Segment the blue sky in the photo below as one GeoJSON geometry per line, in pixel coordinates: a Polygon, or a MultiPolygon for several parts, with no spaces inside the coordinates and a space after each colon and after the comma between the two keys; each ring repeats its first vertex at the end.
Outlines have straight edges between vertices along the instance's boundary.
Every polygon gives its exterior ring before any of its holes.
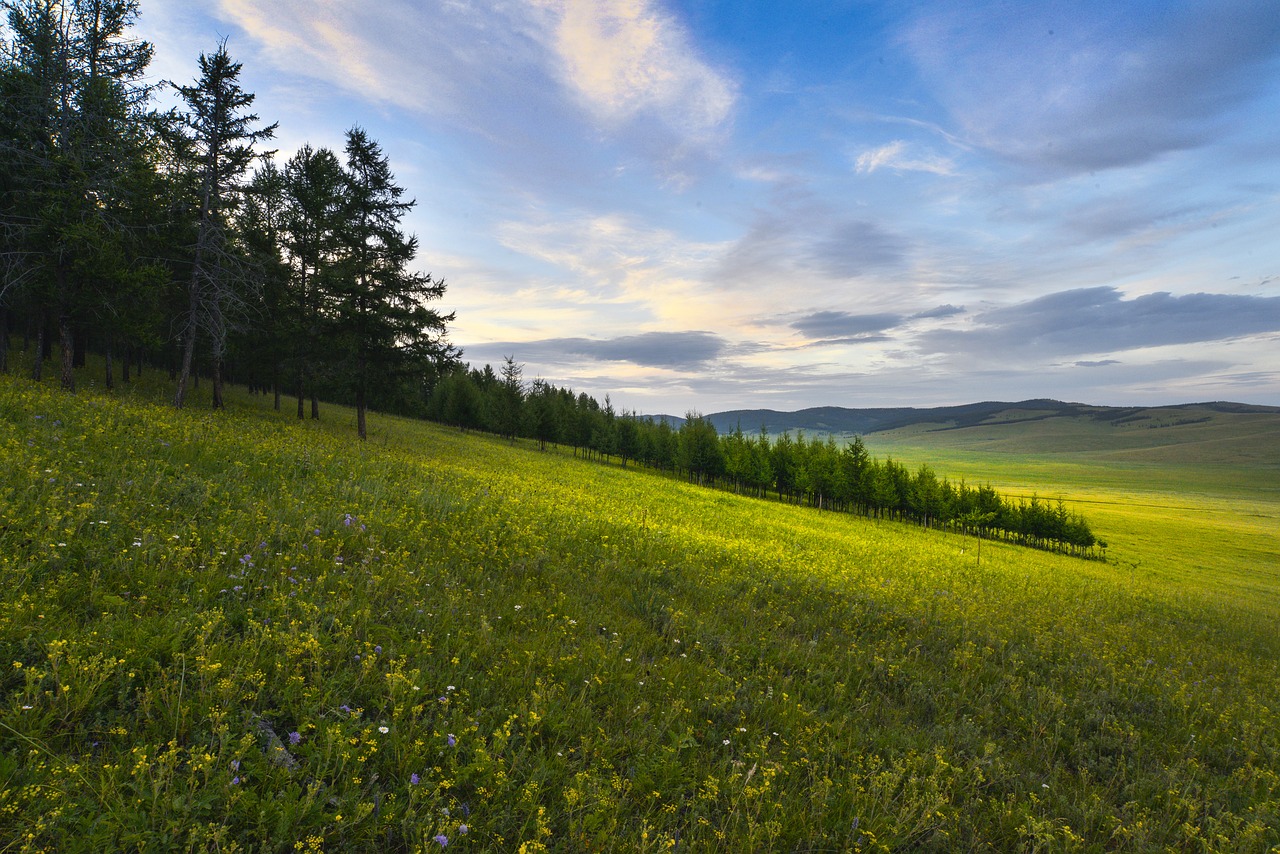
{"type": "Polygon", "coordinates": [[[1042,397],[1115,405],[1227,400],[1280,405],[1280,19],[1274,0],[1186,2],[740,2],[669,0],[143,0],[138,34],[156,44],[153,76],[185,83],[195,76],[196,57],[225,37],[263,120],[278,123],[280,157],[307,142],[340,150],[346,128],[359,124],[380,142],[417,207],[405,224],[420,238],[420,267],[448,281],[444,307],[458,314],[450,336],[474,365],[514,355],[526,373],[648,413],[759,407],[935,405],[1042,397]]]}

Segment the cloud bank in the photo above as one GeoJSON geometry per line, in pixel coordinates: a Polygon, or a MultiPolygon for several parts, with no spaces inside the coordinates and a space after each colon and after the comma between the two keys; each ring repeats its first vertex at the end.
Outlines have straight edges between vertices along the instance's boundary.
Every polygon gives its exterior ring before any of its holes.
{"type": "Polygon", "coordinates": [[[1045,359],[1114,353],[1145,348],[1202,343],[1280,331],[1280,297],[1196,293],[1178,296],[1163,291],[1127,299],[1114,287],[1094,287],[1066,291],[975,315],[968,330],[943,329],[924,334],[919,341],[923,352],[978,355],[990,358],[1021,358],[1030,354],[1045,359]]]}

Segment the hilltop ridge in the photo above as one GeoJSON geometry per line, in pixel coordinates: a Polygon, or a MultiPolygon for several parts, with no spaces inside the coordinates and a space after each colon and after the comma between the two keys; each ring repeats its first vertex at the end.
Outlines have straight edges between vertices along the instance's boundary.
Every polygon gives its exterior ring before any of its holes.
{"type": "MultiPolygon", "coordinates": [[[[1061,418],[1085,418],[1102,423],[1114,423],[1149,418],[1168,411],[1192,412],[1199,410],[1216,413],[1280,416],[1280,407],[1275,407],[1218,401],[1147,407],[1123,407],[1101,406],[1047,399],[1031,399],[1017,402],[986,401],[969,404],[935,407],[850,408],[835,406],[814,407],[788,412],[769,409],[739,409],[710,414],[708,417],[720,432],[730,431],[741,425],[744,430],[757,430],[762,424],[772,433],[795,430],[828,433],[870,434],[920,425],[939,425],[938,429],[952,429],[1012,422],[1061,418]]],[[[670,419],[677,423],[684,419],[670,419]]]]}

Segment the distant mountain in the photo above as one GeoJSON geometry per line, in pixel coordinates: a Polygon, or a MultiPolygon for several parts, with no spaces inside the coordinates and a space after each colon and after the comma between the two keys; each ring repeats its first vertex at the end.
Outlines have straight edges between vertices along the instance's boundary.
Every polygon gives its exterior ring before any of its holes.
{"type": "MultiPolygon", "coordinates": [[[[800,430],[811,433],[856,434],[862,435],[920,425],[933,425],[936,431],[1064,418],[1083,418],[1106,423],[1124,423],[1153,418],[1152,413],[1160,413],[1162,418],[1181,411],[1191,418],[1194,411],[1242,414],[1280,414],[1280,408],[1227,402],[1210,402],[1157,407],[1105,407],[1043,399],[1015,402],[990,401],[964,405],[928,408],[909,407],[856,409],[837,407],[820,407],[787,412],[764,409],[725,411],[707,416],[721,434],[730,432],[740,425],[744,432],[757,432],[763,426],[772,434],[800,430]]],[[[675,426],[684,422],[681,418],[663,415],[675,426]]]]}

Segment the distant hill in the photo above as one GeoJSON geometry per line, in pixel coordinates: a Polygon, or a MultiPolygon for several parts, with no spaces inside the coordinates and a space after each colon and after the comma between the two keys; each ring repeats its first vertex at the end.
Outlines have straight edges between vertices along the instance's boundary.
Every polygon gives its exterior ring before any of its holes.
{"type": "MultiPolygon", "coordinates": [[[[955,406],[924,408],[905,407],[856,409],[837,407],[820,407],[788,412],[765,409],[725,411],[708,416],[720,433],[731,431],[740,425],[744,431],[755,432],[763,425],[772,433],[800,430],[813,433],[854,434],[862,435],[922,425],[932,425],[934,429],[958,429],[1064,418],[1085,419],[1108,424],[1169,420],[1170,413],[1179,413],[1188,418],[1206,417],[1208,413],[1261,414],[1280,416],[1280,408],[1225,402],[1198,403],[1164,407],[1105,407],[1043,399],[1014,402],[991,401],[955,406]]],[[[672,419],[678,425],[683,419],[672,419]]]]}

